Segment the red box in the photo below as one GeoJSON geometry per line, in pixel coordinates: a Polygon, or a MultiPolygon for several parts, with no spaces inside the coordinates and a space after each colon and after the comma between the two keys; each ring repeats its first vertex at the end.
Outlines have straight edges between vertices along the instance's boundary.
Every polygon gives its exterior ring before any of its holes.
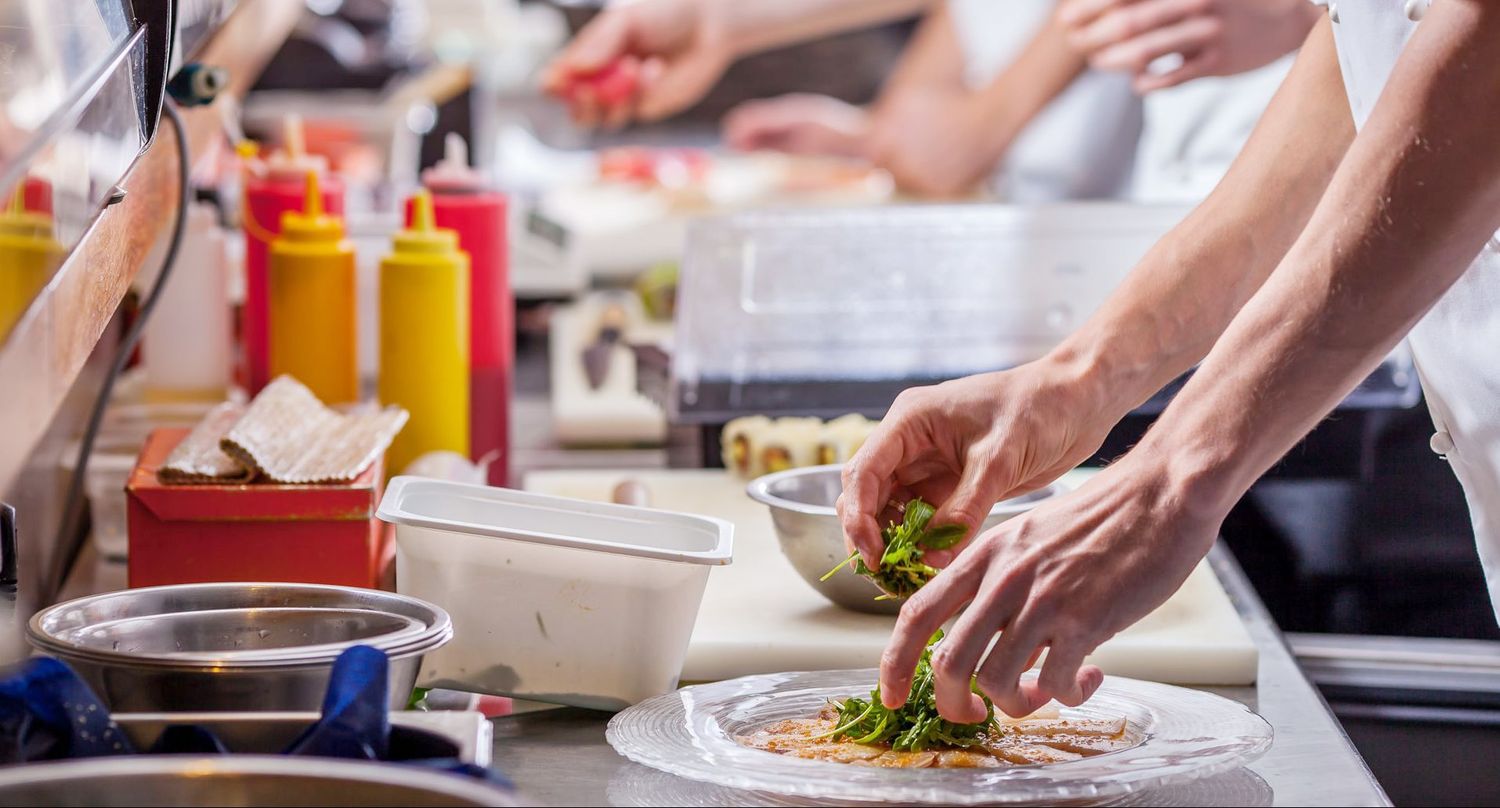
{"type": "Polygon", "coordinates": [[[237,484],[231,485],[165,485],[155,474],[178,443],[189,433],[186,429],[158,429],[151,434],[127,483],[129,544],[128,571],[130,587],[202,582],[247,581],[317,583],[380,588],[395,550],[383,523],[374,517],[382,492],[383,462],[378,462],[351,483],[326,485],[237,484]]]}

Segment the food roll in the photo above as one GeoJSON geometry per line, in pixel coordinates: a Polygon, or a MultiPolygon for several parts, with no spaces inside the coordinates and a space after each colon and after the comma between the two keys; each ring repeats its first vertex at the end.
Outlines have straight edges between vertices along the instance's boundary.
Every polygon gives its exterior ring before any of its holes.
{"type": "Polygon", "coordinates": [[[732,473],[745,478],[754,478],[762,473],[759,448],[773,425],[772,420],[765,416],[757,415],[738,418],[726,424],[721,434],[721,457],[724,467],[732,473]]]}

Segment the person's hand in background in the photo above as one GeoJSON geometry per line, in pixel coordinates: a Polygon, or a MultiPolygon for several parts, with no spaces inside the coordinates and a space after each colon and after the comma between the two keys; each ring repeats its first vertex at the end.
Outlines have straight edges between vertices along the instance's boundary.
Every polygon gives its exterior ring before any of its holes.
{"type": "MultiPolygon", "coordinates": [[[[875,569],[883,550],[880,526],[890,503],[918,497],[937,505],[932,526],[962,525],[971,539],[996,502],[1040,488],[1073,468],[1097,450],[1110,429],[1136,402],[1119,399],[1119,388],[1060,353],[1011,370],[968,377],[933,386],[909,389],[900,395],[868,441],[845,466],[838,512],[847,541],[875,569]]],[[[941,568],[964,547],[962,542],[952,550],[928,553],[923,559],[941,568]]]]}
{"type": "Polygon", "coordinates": [[[609,5],[587,24],[547,68],[543,84],[548,91],[567,101],[576,122],[581,125],[619,127],[633,120],[657,121],[693,105],[713,87],[736,56],[718,3],[695,0],[642,0],[609,5]]]}
{"type": "Polygon", "coordinates": [[[870,115],[862,108],[828,96],[800,93],[742,103],[727,113],[722,125],[724,140],[731,148],[741,151],[770,150],[792,154],[861,157],[867,155],[871,126],[870,115]]]}
{"type": "Polygon", "coordinates": [[[1070,44],[1086,55],[1094,69],[1124,71],[1134,75],[1136,91],[1144,93],[1178,85],[1200,77],[1232,75],[1261,67],[1300,47],[1322,10],[1305,0],[1061,0],[1058,17],[1068,30],[1070,44]],[[1149,68],[1158,58],[1173,54],[1180,55],[1182,63],[1164,72],[1152,73],[1149,68]]]}

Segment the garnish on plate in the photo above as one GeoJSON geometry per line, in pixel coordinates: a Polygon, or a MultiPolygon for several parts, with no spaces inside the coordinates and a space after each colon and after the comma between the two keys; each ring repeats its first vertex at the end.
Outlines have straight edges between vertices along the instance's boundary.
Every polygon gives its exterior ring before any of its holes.
{"type": "Polygon", "coordinates": [[[974,692],[983,699],[987,709],[985,721],[971,724],[959,724],[945,720],[937,712],[933,688],[934,674],[931,663],[931,647],[942,639],[943,633],[940,629],[930,640],[916,667],[911,692],[905,704],[894,710],[883,706],[879,685],[871,691],[869,700],[852,696],[834,705],[838,711],[836,726],[821,737],[836,739],[848,739],[860,744],[887,744],[895,751],[924,751],[930,748],[965,748],[979,744],[985,732],[999,729],[991,700],[974,685],[974,692]]]}

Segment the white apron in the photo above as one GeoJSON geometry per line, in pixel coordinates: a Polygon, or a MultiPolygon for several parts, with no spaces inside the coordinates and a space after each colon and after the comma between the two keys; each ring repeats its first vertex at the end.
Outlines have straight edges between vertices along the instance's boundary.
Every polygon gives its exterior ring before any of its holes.
{"type": "MultiPolygon", "coordinates": [[[[1500,235],[1496,235],[1459,280],[1413,330],[1409,338],[1436,430],[1431,442],[1433,450],[1447,458],[1465,491],[1492,601],[1500,617],[1500,235]]],[[[1328,4],[1344,80],[1357,128],[1364,126],[1406,42],[1428,7],[1428,0],[1334,0],[1328,4]]]]}

